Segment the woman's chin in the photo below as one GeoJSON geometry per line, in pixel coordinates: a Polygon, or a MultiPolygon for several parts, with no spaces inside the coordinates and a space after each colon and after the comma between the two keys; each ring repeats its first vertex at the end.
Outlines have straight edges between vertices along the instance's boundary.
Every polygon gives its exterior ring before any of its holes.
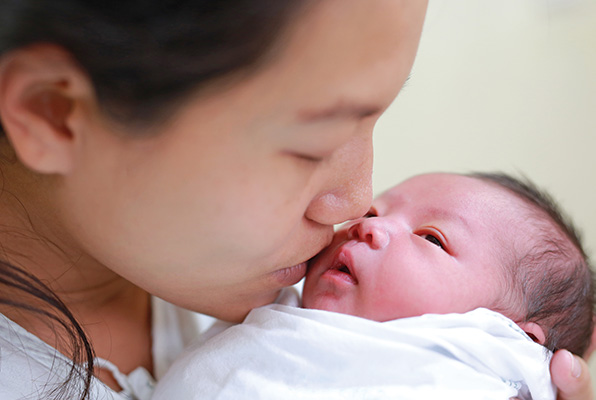
{"type": "Polygon", "coordinates": [[[210,312],[205,313],[207,314],[221,320],[234,323],[239,323],[243,321],[247,315],[252,309],[264,306],[273,303],[277,298],[281,290],[279,289],[266,294],[250,299],[245,297],[240,299],[232,300],[224,307],[218,307],[210,312]]]}

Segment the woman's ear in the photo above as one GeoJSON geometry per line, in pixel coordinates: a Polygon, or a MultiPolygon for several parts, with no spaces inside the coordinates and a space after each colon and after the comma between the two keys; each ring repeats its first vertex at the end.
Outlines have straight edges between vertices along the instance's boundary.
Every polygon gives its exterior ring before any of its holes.
{"type": "Polygon", "coordinates": [[[531,338],[532,338],[534,342],[544,345],[546,339],[545,334],[542,328],[537,324],[533,322],[517,322],[518,326],[531,338]]]}
{"type": "Polygon", "coordinates": [[[80,102],[94,95],[88,78],[81,70],[75,60],[64,50],[54,45],[40,44],[16,50],[0,59],[0,116],[5,132],[21,162],[33,170],[42,173],[66,174],[71,170],[75,155],[77,136],[68,121],[80,102]]]}

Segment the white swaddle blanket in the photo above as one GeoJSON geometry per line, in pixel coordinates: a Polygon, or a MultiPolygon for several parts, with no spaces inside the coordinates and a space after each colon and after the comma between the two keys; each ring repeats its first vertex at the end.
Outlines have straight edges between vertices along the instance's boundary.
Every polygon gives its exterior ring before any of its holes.
{"type": "Polygon", "coordinates": [[[294,399],[298,400],[367,399],[508,399],[512,396],[528,399],[555,399],[555,390],[552,385],[548,368],[550,355],[542,346],[536,344],[510,320],[499,314],[486,309],[480,309],[464,314],[430,315],[381,323],[347,315],[276,304],[253,310],[242,324],[233,326],[202,344],[191,349],[178,360],[159,383],[154,394],[153,400],[218,399],[294,399]]]}

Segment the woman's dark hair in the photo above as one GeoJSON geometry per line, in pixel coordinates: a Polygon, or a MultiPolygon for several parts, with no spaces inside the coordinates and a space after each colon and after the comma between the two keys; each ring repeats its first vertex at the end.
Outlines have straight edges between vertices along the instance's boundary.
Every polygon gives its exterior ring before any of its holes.
{"type": "MultiPolygon", "coordinates": [[[[57,45],[69,52],[89,76],[103,111],[113,119],[124,124],[138,124],[151,125],[167,119],[184,97],[212,84],[220,79],[255,69],[272,54],[290,21],[306,4],[308,0],[130,0],[119,2],[108,2],[101,0],[0,0],[0,56],[12,50],[38,43],[48,43],[57,45]]],[[[42,301],[57,312],[52,313],[14,299],[0,298],[0,304],[40,314],[62,326],[71,338],[75,364],[85,359],[84,389],[79,396],[82,400],[88,398],[93,368],[93,350],[84,332],[65,305],[41,282],[21,269],[6,263],[0,263],[0,285],[22,291],[42,301]]],[[[65,383],[65,394],[77,370],[73,367],[71,375],[65,383]]]]}
{"type": "MultiPolygon", "coordinates": [[[[84,399],[88,397],[92,378],[94,371],[94,353],[91,345],[81,326],[67,307],[61,300],[49,287],[36,277],[22,269],[0,260],[0,285],[11,288],[16,291],[10,295],[3,294],[0,298],[0,304],[22,310],[47,319],[53,330],[64,334],[66,348],[70,349],[70,356],[73,361],[66,382],[79,377],[82,381],[82,385],[76,385],[83,388],[80,398],[84,399]]],[[[65,398],[73,392],[67,389],[61,394],[58,388],[52,388],[45,396],[58,398],[63,394],[65,398]]]]}
{"type": "Polygon", "coordinates": [[[516,254],[508,260],[513,289],[520,292],[523,305],[524,322],[535,322],[544,329],[546,338],[544,346],[551,350],[566,349],[582,357],[590,345],[594,324],[594,274],[587,255],[582,245],[579,233],[568,216],[566,216],[551,196],[526,178],[518,179],[503,173],[473,173],[469,176],[493,183],[509,191],[528,204],[532,211],[530,218],[518,222],[523,225],[532,224],[534,231],[533,239],[534,243],[524,254],[516,254]]]}
{"type": "Polygon", "coordinates": [[[108,114],[125,123],[150,123],[165,116],[184,94],[193,93],[217,79],[253,68],[263,61],[277,42],[289,20],[308,0],[130,0],[113,3],[97,0],[2,0],[0,7],[0,54],[11,49],[42,42],[58,44],[70,52],[89,76],[94,86],[100,104],[108,114]]]}

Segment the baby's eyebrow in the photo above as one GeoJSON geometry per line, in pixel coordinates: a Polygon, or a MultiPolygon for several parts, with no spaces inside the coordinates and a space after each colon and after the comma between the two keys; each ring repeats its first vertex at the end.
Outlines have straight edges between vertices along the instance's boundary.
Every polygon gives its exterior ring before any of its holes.
{"type": "Polygon", "coordinates": [[[441,208],[431,208],[427,210],[428,214],[440,219],[445,220],[452,221],[463,225],[466,229],[470,230],[470,226],[466,218],[464,218],[461,214],[457,213],[441,208]]]}

